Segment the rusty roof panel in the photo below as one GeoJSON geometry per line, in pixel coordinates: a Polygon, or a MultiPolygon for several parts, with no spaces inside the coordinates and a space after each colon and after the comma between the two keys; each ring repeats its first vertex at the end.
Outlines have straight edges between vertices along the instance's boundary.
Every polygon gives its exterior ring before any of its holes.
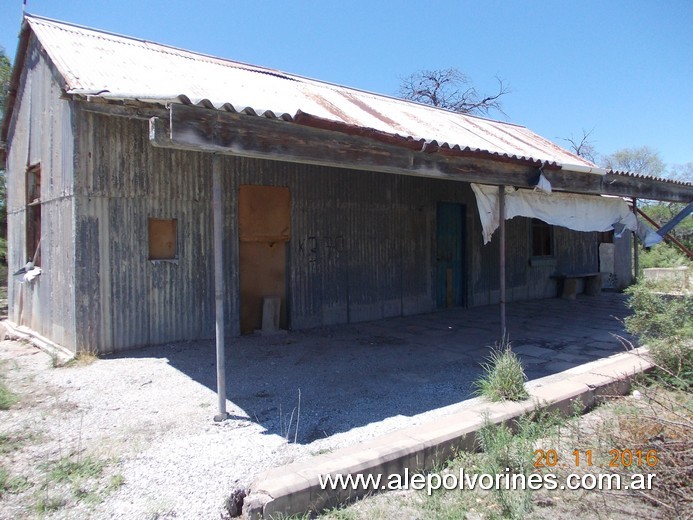
{"type": "Polygon", "coordinates": [[[411,143],[420,142],[432,149],[483,152],[502,157],[558,164],[567,169],[571,166],[595,168],[594,164],[569,152],[522,126],[448,111],[417,103],[315,80],[274,70],[192,52],[147,41],[113,34],[28,15],[25,19],[66,81],[64,87],[68,93],[103,97],[107,99],[135,99],[162,103],[181,102],[290,120],[300,120],[300,114],[312,116],[311,121],[323,120],[334,123],[339,129],[354,132],[360,129],[382,136],[387,134],[411,143]]]}

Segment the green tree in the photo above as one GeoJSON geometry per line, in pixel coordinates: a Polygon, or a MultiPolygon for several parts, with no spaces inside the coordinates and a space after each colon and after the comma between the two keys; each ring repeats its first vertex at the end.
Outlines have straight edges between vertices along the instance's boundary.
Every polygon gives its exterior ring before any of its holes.
{"type": "Polygon", "coordinates": [[[628,148],[617,151],[609,155],[603,157],[604,166],[615,171],[624,171],[637,174],[657,177],[664,176],[667,167],[660,157],[659,152],[648,146],[642,146],[637,148],[628,148]]]}
{"type": "Polygon", "coordinates": [[[0,120],[4,114],[5,102],[9,87],[11,72],[11,64],[9,58],[6,54],[4,48],[0,47],[0,120]]]}
{"type": "MultiPolygon", "coordinates": [[[[6,245],[5,241],[6,233],[7,212],[6,203],[6,189],[5,168],[4,161],[0,163],[0,259],[0,263],[5,263],[6,245]]],[[[11,64],[9,59],[5,52],[4,48],[0,47],[0,121],[3,119],[6,99],[9,87],[11,72],[11,64]]]]}

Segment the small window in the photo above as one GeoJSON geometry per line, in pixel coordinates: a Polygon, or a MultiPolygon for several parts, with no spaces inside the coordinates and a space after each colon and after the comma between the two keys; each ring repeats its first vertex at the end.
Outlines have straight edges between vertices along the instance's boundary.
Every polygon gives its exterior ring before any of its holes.
{"type": "Polygon", "coordinates": [[[168,260],[177,259],[177,219],[156,219],[150,218],[148,227],[149,235],[149,260],[168,260]]]}
{"type": "Polygon", "coordinates": [[[40,266],[40,255],[39,248],[41,237],[41,165],[38,163],[28,167],[26,174],[26,257],[27,261],[32,261],[36,266],[40,266]]]}
{"type": "Polygon", "coordinates": [[[553,227],[541,220],[537,219],[532,219],[531,224],[531,232],[532,254],[533,257],[549,257],[553,255],[553,227]]]}

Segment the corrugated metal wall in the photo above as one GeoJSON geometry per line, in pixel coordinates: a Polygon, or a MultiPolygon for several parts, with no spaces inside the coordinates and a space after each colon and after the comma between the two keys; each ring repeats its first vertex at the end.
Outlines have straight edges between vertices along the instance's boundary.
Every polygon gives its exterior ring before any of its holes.
{"type": "Polygon", "coordinates": [[[79,344],[98,345],[100,350],[117,350],[134,346],[169,342],[210,336],[214,322],[211,234],[211,162],[208,155],[176,152],[152,148],[146,140],[147,122],[81,113],[79,128],[81,138],[79,158],[80,177],[76,188],[77,232],[81,246],[77,253],[77,268],[80,275],[80,295],[77,299],[77,323],[94,323],[93,327],[79,329],[79,344]],[[148,260],[148,218],[177,219],[178,260],[148,260]]]}
{"type": "MultiPolygon", "coordinates": [[[[9,284],[10,318],[72,349],[115,351],[142,345],[209,337],[214,335],[213,270],[211,232],[211,157],[206,154],[157,149],[149,145],[147,121],[99,115],[76,108],[60,98],[59,78],[33,41],[28,66],[17,101],[17,115],[8,152],[8,212],[10,271],[25,263],[25,173],[27,164],[42,163],[42,276],[32,285],[9,284]],[[148,218],[178,219],[178,259],[173,261],[148,261],[148,218]]],[[[239,334],[239,288],[236,195],[241,184],[288,186],[292,197],[292,236],[288,246],[287,275],[289,324],[294,329],[434,311],[436,298],[435,260],[436,210],[438,202],[463,203],[466,213],[466,301],[471,307],[499,301],[498,239],[483,247],[475,200],[469,185],[465,183],[230,157],[223,158],[227,333],[239,334]]],[[[595,235],[556,229],[554,263],[529,266],[529,220],[516,218],[508,223],[508,270],[509,300],[555,296],[556,282],[549,276],[557,271],[597,270],[597,244],[595,235]]]]}
{"type": "Polygon", "coordinates": [[[74,211],[72,198],[73,170],[73,140],[71,104],[60,99],[61,93],[58,73],[50,64],[33,36],[28,49],[28,58],[18,93],[15,108],[15,116],[8,138],[7,178],[8,192],[8,265],[10,274],[26,264],[26,171],[29,164],[41,163],[41,261],[42,275],[29,284],[21,284],[10,275],[8,282],[9,320],[30,327],[41,334],[69,348],[75,349],[74,284],[74,211]]]}
{"type": "MultiPolygon", "coordinates": [[[[287,273],[289,324],[294,329],[375,319],[435,310],[435,219],[437,202],[459,202],[466,207],[467,301],[470,306],[498,302],[498,241],[483,246],[474,197],[469,184],[224,156],[222,162],[224,173],[226,294],[228,334],[238,334],[239,290],[237,220],[237,194],[241,184],[289,186],[292,200],[292,235],[288,247],[287,273]]],[[[78,273],[77,322],[95,324],[88,328],[80,328],[80,344],[97,345],[103,350],[117,350],[134,346],[214,336],[211,224],[211,164],[210,155],[155,149],[147,141],[147,122],[83,113],[80,124],[81,150],[79,157],[81,175],[77,189],[77,235],[84,246],[77,249],[78,273]],[[147,218],[178,218],[179,259],[174,262],[152,262],[147,259],[147,218]]],[[[556,259],[552,265],[529,267],[529,220],[516,218],[508,224],[508,264],[509,298],[518,299],[555,296],[557,282],[549,277],[558,270],[596,270],[596,238],[591,234],[555,230],[556,259]]]]}

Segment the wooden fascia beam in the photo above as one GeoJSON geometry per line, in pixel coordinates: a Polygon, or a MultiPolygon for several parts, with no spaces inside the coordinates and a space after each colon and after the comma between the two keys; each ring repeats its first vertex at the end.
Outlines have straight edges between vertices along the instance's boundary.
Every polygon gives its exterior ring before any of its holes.
{"type": "MultiPolygon", "coordinates": [[[[538,181],[540,162],[511,161],[486,157],[457,156],[450,154],[421,152],[363,137],[330,130],[317,129],[292,122],[198,107],[174,104],[170,108],[169,121],[156,116],[150,119],[150,140],[153,146],[184,150],[231,155],[270,160],[452,180],[531,189],[538,181]]],[[[598,195],[603,194],[672,201],[693,200],[693,187],[629,177],[567,171],[544,166],[543,173],[556,191],[598,195]]]]}
{"type": "Polygon", "coordinates": [[[150,120],[150,141],[154,146],[195,151],[234,155],[254,158],[333,167],[493,184],[510,184],[522,187],[532,187],[538,178],[538,165],[504,163],[486,159],[447,157],[440,154],[416,152],[406,148],[385,144],[366,138],[328,130],[321,130],[285,121],[205,109],[193,108],[182,105],[172,105],[170,122],[155,117],[150,120]]]}

